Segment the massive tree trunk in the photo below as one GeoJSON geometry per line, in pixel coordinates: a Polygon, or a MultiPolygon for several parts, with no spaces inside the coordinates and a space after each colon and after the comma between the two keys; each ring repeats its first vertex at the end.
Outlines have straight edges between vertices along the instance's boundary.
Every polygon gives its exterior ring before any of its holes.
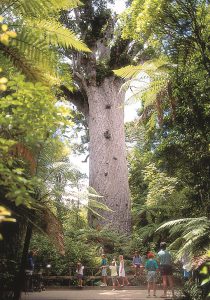
{"type": "Polygon", "coordinates": [[[91,224],[95,227],[100,227],[104,225],[114,230],[126,233],[130,232],[130,204],[128,180],[128,173],[126,157],[124,126],[124,93],[119,93],[120,86],[119,81],[113,77],[103,79],[105,80],[98,86],[89,86],[87,91],[89,106],[89,115],[88,119],[90,138],[90,177],[89,181],[91,186],[103,197],[102,202],[114,211],[113,212],[99,211],[105,219],[95,218],[92,214],[89,219],[91,224]]]}
{"type": "MultiPolygon", "coordinates": [[[[90,142],[89,146],[90,152],[90,184],[102,197],[101,201],[114,211],[108,212],[100,209],[99,212],[105,219],[101,219],[90,214],[89,221],[94,227],[101,228],[105,226],[122,233],[129,233],[131,225],[129,192],[124,129],[124,114],[123,105],[124,97],[123,93],[119,93],[122,82],[114,76],[112,70],[124,65],[128,64],[127,57],[127,51],[129,47],[129,41],[124,41],[119,38],[113,40],[113,36],[116,23],[116,17],[111,15],[110,9],[106,6],[108,1],[104,0],[96,1],[90,0],[86,0],[85,5],[75,10],[75,14],[72,21],[72,26],[77,25],[82,38],[91,50],[91,54],[73,53],[66,52],[66,56],[73,62],[73,75],[78,88],[77,92],[71,93],[65,86],[61,87],[64,93],[77,107],[87,118],[89,129],[90,142]]],[[[71,27],[70,15],[66,13],[63,17],[65,25],[71,27]]]]}

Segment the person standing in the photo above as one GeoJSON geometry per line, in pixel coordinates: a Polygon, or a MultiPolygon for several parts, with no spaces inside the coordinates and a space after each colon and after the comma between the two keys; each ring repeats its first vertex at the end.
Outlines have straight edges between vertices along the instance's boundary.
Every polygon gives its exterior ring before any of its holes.
{"type": "Polygon", "coordinates": [[[119,275],[121,283],[121,286],[124,286],[125,282],[125,273],[124,260],[123,255],[119,255],[119,263],[120,261],[119,270],[119,275]]]}
{"type": "Polygon", "coordinates": [[[102,287],[107,286],[107,262],[106,255],[104,254],[102,254],[101,269],[102,269],[101,273],[102,277],[102,284],[100,286],[102,287]]]}
{"type": "Polygon", "coordinates": [[[109,267],[111,271],[111,277],[113,286],[113,290],[115,290],[116,285],[119,286],[119,282],[117,278],[118,275],[117,270],[117,265],[115,260],[113,260],[111,265],[109,267]]]}
{"type": "Polygon", "coordinates": [[[135,272],[134,277],[136,277],[139,272],[138,273],[138,268],[141,274],[140,268],[141,268],[143,267],[142,260],[138,252],[139,251],[135,251],[133,258],[133,259],[132,263],[134,268],[135,268],[135,272]]]}
{"type": "Polygon", "coordinates": [[[27,291],[28,291],[32,292],[34,288],[33,283],[33,277],[32,277],[34,270],[35,265],[34,260],[35,251],[31,250],[30,250],[27,257],[26,266],[25,275],[26,273],[26,287],[27,291]]]}
{"type": "Polygon", "coordinates": [[[174,281],[172,267],[172,258],[170,253],[167,249],[166,251],[166,244],[165,242],[161,242],[160,245],[160,250],[158,253],[159,260],[160,266],[160,270],[162,278],[164,294],[160,297],[164,297],[163,298],[167,296],[167,282],[169,282],[169,286],[172,292],[172,297],[174,297],[174,281]]]}
{"type": "Polygon", "coordinates": [[[76,270],[78,282],[78,287],[82,287],[83,283],[83,274],[84,266],[82,266],[81,262],[78,262],[77,264],[77,268],[76,270]]]}
{"type": "Polygon", "coordinates": [[[185,281],[188,281],[189,279],[192,275],[191,268],[190,259],[189,255],[185,254],[182,258],[181,260],[183,271],[183,276],[185,281]]]}
{"type": "Polygon", "coordinates": [[[158,266],[157,262],[154,258],[154,254],[151,252],[149,252],[148,255],[148,260],[146,261],[145,268],[147,271],[148,290],[148,297],[150,297],[150,291],[153,287],[153,296],[156,297],[156,276],[158,268],[158,266]]]}

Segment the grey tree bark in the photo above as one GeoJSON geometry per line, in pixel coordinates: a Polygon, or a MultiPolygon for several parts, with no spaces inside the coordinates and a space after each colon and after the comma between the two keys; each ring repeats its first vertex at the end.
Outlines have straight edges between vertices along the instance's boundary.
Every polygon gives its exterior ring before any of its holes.
{"type": "MultiPolygon", "coordinates": [[[[129,192],[124,129],[124,94],[119,92],[122,81],[114,76],[112,70],[128,63],[126,59],[129,46],[129,41],[124,41],[119,37],[115,40],[113,37],[116,22],[116,18],[106,6],[107,2],[106,0],[95,1],[91,0],[86,0],[84,6],[74,10],[73,26],[77,25],[82,38],[91,50],[91,53],[78,53],[66,52],[66,56],[72,61],[73,74],[78,90],[72,94],[64,85],[62,89],[67,98],[77,106],[78,110],[84,114],[87,120],[89,129],[89,149],[90,153],[89,160],[90,165],[89,170],[89,181],[90,185],[96,192],[102,196],[101,201],[114,211],[108,212],[100,209],[99,212],[105,219],[96,218],[91,212],[89,215],[89,221],[92,226],[99,228],[106,226],[113,230],[125,233],[130,233],[131,227],[130,202],[129,192]],[[115,43],[111,43],[112,39],[115,43]]],[[[64,23],[71,28],[70,16],[67,14],[63,16],[64,23]]]]}
{"type": "Polygon", "coordinates": [[[100,214],[106,219],[95,218],[93,214],[90,214],[89,219],[92,226],[100,228],[105,226],[119,232],[129,233],[131,225],[130,210],[130,202],[128,180],[128,171],[126,157],[125,137],[124,128],[124,93],[119,93],[120,85],[120,81],[114,77],[110,77],[104,79],[100,86],[90,86],[87,91],[89,106],[89,115],[88,119],[90,139],[90,162],[89,167],[90,173],[89,182],[92,187],[103,197],[101,201],[109,207],[114,212],[109,212],[100,210],[100,214]]]}

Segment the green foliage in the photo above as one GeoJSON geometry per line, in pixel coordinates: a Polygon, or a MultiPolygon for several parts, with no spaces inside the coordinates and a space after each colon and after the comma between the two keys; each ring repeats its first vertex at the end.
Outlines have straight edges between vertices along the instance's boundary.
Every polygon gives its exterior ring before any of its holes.
{"type": "Polygon", "coordinates": [[[9,25],[9,28],[15,28],[17,35],[16,39],[12,42],[12,46],[8,47],[6,42],[0,49],[3,54],[11,60],[13,64],[27,76],[30,80],[41,81],[52,84],[59,83],[59,79],[57,78],[58,58],[55,49],[59,47],[72,48],[81,51],[91,52],[82,41],[81,42],[72,31],[63,27],[59,21],[59,13],[61,10],[74,8],[82,2],[74,0],[70,1],[64,0],[58,2],[53,0],[49,1],[41,0],[35,2],[33,1],[20,1],[18,4],[16,1],[12,2],[6,0],[0,3],[0,14],[3,13],[9,25]],[[9,11],[12,11],[15,17],[11,18],[9,11]]]}
{"type": "MultiPolygon", "coordinates": [[[[59,56],[55,49],[62,48],[68,48],[81,49],[85,51],[90,51],[73,33],[65,28],[58,22],[60,10],[76,7],[79,1],[39,1],[1,1],[0,8],[5,17],[3,21],[10,25],[2,24],[1,28],[0,39],[3,44],[0,45],[0,59],[4,68],[4,77],[0,78],[1,101],[0,108],[0,171],[1,203],[11,209],[18,222],[15,232],[11,234],[11,239],[4,239],[2,243],[12,243],[15,233],[18,237],[16,247],[20,254],[23,246],[26,226],[32,226],[46,233],[59,251],[63,254],[63,235],[61,223],[57,219],[61,210],[59,206],[55,207],[54,202],[59,201],[67,183],[73,176],[71,167],[66,168],[67,162],[66,156],[70,153],[65,149],[64,142],[59,141],[59,135],[64,133],[66,127],[72,125],[71,118],[71,113],[68,107],[56,99],[56,90],[48,87],[55,83],[61,83],[56,77],[59,70],[59,56]],[[17,72],[17,68],[25,74],[26,78],[17,72]],[[17,38],[9,43],[9,38],[17,38]],[[37,83],[32,83],[27,80],[32,80],[37,83]],[[45,84],[36,81],[44,81],[45,84]],[[46,7],[42,5],[47,3],[46,7]]],[[[14,279],[7,260],[7,266],[4,271],[5,277],[14,279]]],[[[5,258],[10,258],[11,252],[3,253],[5,258]]],[[[18,255],[14,255],[14,260],[19,266],[18,255]]],[[[6,289],[12,289],[9,280],[6,285],[6,289]]],[[[11,245],[7,245],[9,250],[11,245]]]]}
{"type": "MultiPolygon", "coordinates": [[[[124,38],[132,37],[137,41],[143,43],[145,49],[152,48],[154,52],[154,59],[139,66],[132,66],[119,70],[115,74],[131,79],[124,84],[125,88],[136,87],[132,89],[135,98],[141,99],[142,107],[140,113],[141,126],[145,129],[143,142],[139,137],[135,151],[131,157],[130,170],[131,191],[133,203],[134,236],[138,235],[148,246],[151,241],[155,242],[156,249],[160,241],[165,240],[170,244],[170,248],[175,251],[178,260],[187,255],[191,260],[193,266],[193,257],[199,256],[206,253],[209,248],[209,166],[209,118],[210,114],[209,105],[209,74],[210,70],[209,57],[209,1],[165,1],[133,0],[129,8],[122,17],[124,38]],[[145,79],[145,74],[138,73],[148,64],[153,66],[161,58],[166,56],[166,64],[155,69],[149,75],[151,81],[145,86],[138,87],[138,80],[145,79]],[[161,72],[160,83],[159,78],[154,76],[157,70],[161,72]]],[[[183,293],[187,299],[206,299],[209,283],[208,274],[200,274],[198,270],[196,277],[202,282],[204,287],[190,279],[184,286],[183,293]]],[[[202,272],[206,273],[205,264],[202,272]]],[[[141,127],[138,132],[142,132],[141,127]]]]}
{"type": "Polygon", "coordinates": [[[205,67],[209,71],[208,47],[209,23],[209,5],[207,1],[192,0],[186,1],[172,1],[172,2],[165,0],[158,1],[148,0],[134,0],[129,8],[124,14],[123,19],[126,26],[123,27],[123,34],[124,38],[132,36],[134,39],[143,41],[147,46],[150,45],[161,48],[162,51],[167,50],[171,52],[166,52],[169,56],[173,56],[176,52],[177,47],[179,50],[178,56],[186,51],[190,52],[194,47],[201,53],[205,67]]]}
{"type": "Polygon", "coordinates": [[[69,275],[69,269],[71,266],[74,276],[76,269],[76,264],[80,259],[85,266],[94,267],[98,265],[95,259],[96,252],[96,248],[92,245],[88,244],[86,241],[82,240],[78,230],[74,229],[74,231],[65,231],[65,256],[59,255],[56,249],[52,243],[45,237],[43,235],[37,234],[34,235],[32,240],[31,247],[38,250],[37,261],[37,268],[41,267],[45,268],[47,264],[51,264],[51,269],[50,271],[51,275],[69,275]]]}
{"type": "Polygon", "coordinates": [[[43,17],[47,14],[51,15],[51,14],[56,12],[62,9],[71,9],[77,7],[77,6],[82,4],[82,2],[78,0],[63,0],[59,1],[53,0],[46,1],[48,0],[40,0],[35,2],[33,1],[22,0],[16,1],[11,3],[10,0],[2,0],[1,3],[1,14],[5,14],[6,13],[10,10],[14,10],[24,16],[39,17],[43,17]]]}
{"type": "Polygon", "coordinates": [[[193,281],[187,281],[184,285],[183,289],[183,293],[187,299],[194,300],[203,300],[202,291],[202,290],[199,284],[193,281]]]}
{"type": "Polygon", "coordinates": [[[94,275],[98,272],[101,262],[101,255],[102,247],[107,255],[109,264],[115,255],[118,260],[118,255],[123,253],[130,261],[134,248],[131,248],[124,244],[124,240],[129,238],[107,230],[98,231],[88,227],[86,216],[82,214],[83,210],[81,208],[79,216],[75,211],[74,207],[73,207],[63,212],[64,216],[63,219],[65,247],[65,255],[63,256],[59,255],[53,245],[41,235],[37,233],[33,236],[31,248],[38,250],[37,263],[45,267],[48,262],[52,265],[50,272],[53,275],[65,275],[69,274],[69,266],[75,275],[76,265],[79,259],[86,268],[85,274],[89,274],[88,268],[96,268],[94,275]]]}
{"type": "MultiPolygon", "coordinates": [[[[206,291],[210,285],[210,267],[209,269],[210,263],[209,259],[210,257],[210,251],[209,249],[207,253],[208,259],[202,267],[200,273],[204,275],[204,278],[202,279],[201,286],[202,286],[206,287],[206,291]]],[[[207,297],[209,297],[210,296],[210,292],[209,291],[207,297]]]]}
{"type": "Polygon", "coordinates": [[[4,154],[0,160],[0,166],[2,175],[0,179],[1,185],[8,189],[7,196],[18,204],[25,203],[28,205],[32,202],[33,186],[38,184],[37,178],[28,178],[30,171],[34,172],[36,167],[35,156],[41,145],[47,138],[52,137],[56,130],[64,128],[67,124],[70,125],[66,118],[68,111],[65,107],[55,105],[57,101],[51,92],[49,88],[39,83],[33,84],[25,81],[22,75],[13,78],[8,84],[8,95],[2,97],[0,105],[0,114],[1,132],[0,147],[4,154]]]}
{"type": "MultiPolygon", "coordinates": [[[[4,23],[4,24],[1,25],[0,43],[1,42],[3,44],[8,45],[11,38],[15,38],[16,37],[16,33],[13,31],[9,31],[8,29],[8,25],[4,23]]],[[[0,23],[2,23],[4,19],[1,15],[0,18],[0,23]]]]}
{"type": "Polygon", "coordinates": [[[163,230],[169,228],[170,237],[173,239],[173,243],[169,246],[173,249],[178,250],[176,255],[177,259],[181,259],[183,256],[187,255],[192,258],[196,256],[201,255],[207,252],[210,247],[210,240],[209,236],[210,226],[210,222],[205,216],[200,218],[185,218],[167,222],[158,228],[158,230],[163,230]]]}
{"type": "Polygon", "coordinates": [[[123,84],[122,88],[126,90],[128,89],[132,92],[130,97],[126,100],[129,102],[133,100],[137,101],[141,100],[141,105],[142,107],[140,115],[142,121],[147,121],[146,126],[148,132],[149,132],[155,129],[158,121],[159,125],[162,125],[163,119],[163,105],[164,99],[168,93],[167,91],[170,80],[169,71],[172,67],[168,62],[166,58],[160,57],[161,58],[145,62],[141,65],[137,66],[128,66],[114,71],[115,75],[125,78],[132,78],[123,84]]]}
{"type": "Polygon", "coordinates": [[[170,196],[174,193],[176,184],[177,184],[177,178],[167,177],[165,173],[163,172],[158,171],[154,164],[149,164],[151,165],[146,166],[144,173],[143,171],[145,181],[148,182],[148,189],[149,191],[146,198],[146,205],[149,206],[155,206],[162,205],[166,204],[169,200],[170,196]]]}
{"type": "Polygon", "coordinates": [[[113,70],[116,75],[126,79],[128,78],[137,79],[139,74],[143,71],[149,75],[154,75],[158,77],[159,76],[163,75],[164,71],[167,69],[168,65],[166,58],[162,57],[161,58],[150,61],[147,61],[145,62],[141,65],[135,66],[133,65],[127,66],[117,70],[113,70]]]}
{"type": "MultiPolygon", "coordinates": [[[[11,212],[9,210],[2,206],[0,206],[0,223],[3,222],[14,222],[17,221],[13,218],[10,218],[11,214],[11,212]]],[[[3,238],[2,234],[0,232],[0,240],[4,239],[3,238]]]]}

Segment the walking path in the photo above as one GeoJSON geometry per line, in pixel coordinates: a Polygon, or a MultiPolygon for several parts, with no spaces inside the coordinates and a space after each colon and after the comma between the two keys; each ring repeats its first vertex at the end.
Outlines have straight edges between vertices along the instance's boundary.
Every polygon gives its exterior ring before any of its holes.
{"type": "MultiPolygon", "coordinates": [[[[111,290],[99,289],[93,290],[95,289],[83,289],[81,290],[56,290],[37,292],[23,294],[21,299],[24,300],[122,300],[142,300],[151,299],[162,300],[165,298],[159,298],[162,294],[162,290],[157,290],[157,297],[150,296],[152,297],[148,298],[147,295],[147,290],[137,289],[117,290],[113,291],[111,290]]],[[[164,299],[171,299],[170,297],[164,299]]]]}

